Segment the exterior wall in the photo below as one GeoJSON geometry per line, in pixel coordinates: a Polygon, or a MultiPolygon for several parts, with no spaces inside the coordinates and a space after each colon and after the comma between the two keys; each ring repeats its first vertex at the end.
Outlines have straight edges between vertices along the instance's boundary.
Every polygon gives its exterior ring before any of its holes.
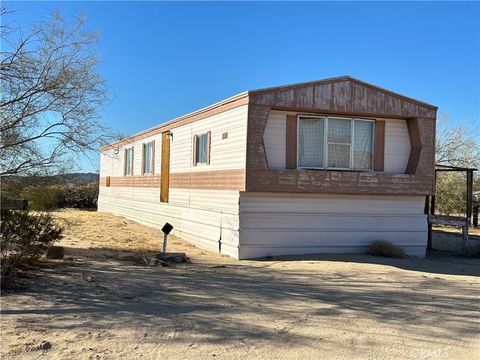
{"type": "MultiPolygon", "coordinates": [[[[411,146],[406,120],[400,119],[389,119],[377,118],[375,119],[385,121],[384,173],[401,174],[405,174],[409,158],[411,146]]],[[[268,115],[268,118],[263,136],[267,162],[269,169],[282,170],[286,170],[286,119],[287,115],[297,115],[293,112],[271,110],[268,115]]]]}
{"type": "MultiPolygon", "coordinates": [[[[249,93],[249,107],[246,182],[246,190],[253,192],[283,192],[345,194],[411,195],[433,195],[435,188],[435,171],[434,167],[436,107],[411,99],[348,77],[342,77],[315,82],[253,91],[249,93]],[[406,123],[409,136],[410,148],[407,164],[403,173],[393,173],[402,167],[399,163],[385,171],[363,173],[331,170],[323,171],[297,169],[294,165],[286,169],[269,168],[266,145],[272,132],[267,126],[270,114],[277,111],[287,111],[296,114],[308,113],[329,114],[352,117],[363,117],[379,119],[400,119],[406,123]],[[267,139],[263,136],[267,130],[267,139]]],[[[291,133],[296,130],[296,126],[287,120],[287,139],[296,139],[296,134],[291,133]]],[[[288,141],[286,146],[290,145],[296,141],[288,141]]],[[[396,161],[391,157],[386,161],[396,161]]]]}
{"type": "MultiPolygon", "coordinates": [[[[174,226],[173,234],[181,237],[197,246],[213,252],[220,252],[234,257],[238,257],[238,191],[224,191],[196,190],[190,191],[190,200],[188,204],[175,202],[163,203],[159,202],[160,188],[130,187],[101,187],[98,205],[98,210],[125,217],[143,224],[160,229],[167,221],[174,226]]],[[[175,189],[175,196],[179,195],[182,189],[175,189]]],[[[161,239],[159,239],[159,250],[161,245],[161,239]]]]}
{"type": "Polygon", "coordinates": [[[101,158],[99,210],[121,215],[159,229],[167,221],[174,225],[174,233],[200,247],[239,258],[248,258],[272,255],[332,252],[364,252],[372,240],[387,240],[404,247],[410,255],[424,256],[427,239],[427,223],[424,213],[424,196],[434,193],[434,145],[436,108],[349,78],[339,78],[308,84],[248,92],[105,147],[101,158]],[[300,113],[315,113],[374,118],[379,120],[383,141],[379,171],[367,172],[298,170],[287,165],[286,152],[292,141],[287,141],[293,118],[300,113]],[[169,204],[160,202],[161,171],[161,134],[166,131],[171,132],[169,204]],[[193,135],[211,131],[211,163],[193,165],[193,135]],[[142,143],[155,139],[155,162],[153,175],[141,175],[142,143]],[[134,145],[135,149],[134,160],[134,176],[123,176],[124,148],[134,145]],[[108,175],[110,186],[105,186],[108,175]]]}
{"type": "Polygon", "coordinates": [[[104,149],[101,159],[100,175],[101,181],[98,210],[120,215],[150,226],[161,228],[166,221],[174,225],[174,233],[205,249],[237,257],[238,253],[238,215],[239,191],[244,189],[245,175],[247,105],[242,105],[197,121],[169,129],[173,137],[170,142],[170,178],[169,203],[160,203],[162,138],[160,133],[130,141],[124,141],[115,148],[104,149]],[[193,165],[193,135],[203,133],[211,131],[211,152],[210,164],[201,164],[193,165]],[[154,175],[142,175],[142,144],[155,139],[154,175]],[[124,149],[134,145],[134,176],[123,176],[124,160],[124,149]],[[106,187],[106,176],[110,176],[110,186],[106,187]],[[223,138],[223,133],[228,133],[227,138],[223,138]]]}
{"type": "Polygon", "coordinates": [[[409,255],[425,256],[427,241],[427,221],[424,212],[424,197],[416,196],[354,195],[328,194],[303,194],[285,193],[281,194],[242,192],[240,196],[240,240],[239,259],[278,255],[320,253],[365,253],[372,240],[387,240],[405,248],[409,255]]]}

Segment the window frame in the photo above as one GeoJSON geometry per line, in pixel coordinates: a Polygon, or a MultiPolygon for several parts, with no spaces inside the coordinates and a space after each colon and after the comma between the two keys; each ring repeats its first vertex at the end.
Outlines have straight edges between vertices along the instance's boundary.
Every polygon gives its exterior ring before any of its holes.
{"type": "Polygon", "coordinates": [[[205,131],[207,132],[196,133],[193,137],[193,166],[199,166],[197,165],[203,166],[210,165],[211,147],[211,131],[205,131]],[[200,138],[205,135],[205,157],[204,161],[200,162],[199,160],[200,150],[200,138]]]}
{"type": "Polygon", "coordinates": [[[134,148],[133,146],[124,149],[124,176],[133,176],[134,172],[133,165],[134,167],[134,148]],[[130,168],[130,173],[127,173],[127,164],[128,160],[127,153],[128,152],[131,151],[130,168]]]}
{"type": "Polygon", "coordinates": [[[154,167],[155,159],[154,161],[155,153],[155,140],[151,140],[151,141],[143,143],[142,146],[142,175],[154,175],[154,167]],[[150,143],[152,146],[151,155],[150,166],[151,170],[150,172],[146,172],[145,166],[146,154],[146,148],[150,143]]]}
{"type": "Polygon", "coordinates": [[[373,172],[374,164],[375,134],[375,119],[351,117],[338,116],[299,114],[297,117],[297,149],[296,147],[297,155],[297,169],[308,170],[327,170],[359,172],[373,172]],[[300,162],[299,140],[300,132],[300,123],[302,118],[309,119],[323,119],[324,132],[323,147],[323,167],[311,167],[299,166],[300,162]],[[354,153],[355,127],[354,125],[355,121],[369,122],[373,124],[372,129],[372,143],[371,150],[372,154],[371,165],[369,169],[354,169],[354,153]],[[351,142],[349,143],[328,142],[329,119],[349,120],[351,129],[351,142]],[[350,168],[328,167],[328,148],[329,144],[344,145],[350,145],[350,153],[349,160],[350,168]]]}

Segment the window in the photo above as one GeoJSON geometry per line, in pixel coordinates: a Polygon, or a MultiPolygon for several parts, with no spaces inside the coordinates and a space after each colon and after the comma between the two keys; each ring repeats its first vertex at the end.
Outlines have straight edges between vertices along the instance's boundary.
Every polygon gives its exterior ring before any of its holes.
{"type": "Polygon", "coordinates": [[[133,160],[134,148],[132,147],[124,150],[124,176],[129,176],[133,175],[133,160]]]}
{"type": "Polygon", "coordinates": [[[151,142],[143,144],[143,164],[142,162],[143,170],[143,174],[153,174],[154,172],[154,141],[151,142]]]}
{"type": "Polygon", "coordinates": [[[332,117],[299,116],[298,121],[298,167],[305,168],[364,170],[368,170],[372,169],[374,120],[366,120],[332,117]]]}
{"type": "Polygon", "coordinates": [[[194,137],[193,165],[195,166],[198,164],[210,164],[210,152],[211,132],[207,132],[207,133],[196,135],[194,137]]]}

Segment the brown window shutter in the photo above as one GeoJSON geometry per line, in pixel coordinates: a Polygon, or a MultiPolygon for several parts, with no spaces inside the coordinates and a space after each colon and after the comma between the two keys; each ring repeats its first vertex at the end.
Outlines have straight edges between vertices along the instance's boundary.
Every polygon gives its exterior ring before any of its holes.
{"type": "Polygon", "coordinates": [[[141,171],[142,176],[145,172],[145,144],[142,144],[142,153],[141,170],[141,171]]]}
{"type": "Polygon", "coordinates": [[[409,158],[406,169],[405,174],[415,174],[417,170],[419,162],[422,149],[422,144],[419,127],[419,122],[418,118],[407,119],[407,124],[410,141],[411,147],[409,158]]]}
{"type": "Polygon", "coordinates": [[[197,154],[198,140],[198,136],[196,135],[194,135],[193,140],[193,166],[196,166],[197,164],[197,154]]]}
{"type": "Polygon", "coordinates": [[[111,185],[111,178],[112,177],[108,176],[106,178],[106,187],[110,187],[111,185]]]}
{"type": "Polygon", "coordinates": [[[385,121],[381,121],[377,120],[375,123],[374,147],[373,162],[373,171],[384,171],[384,162],[385,140],[385,121]]]}
{"type": "Polygon", "coordinates": [[[296,169],[297,167],[297,115],[287,115],[286,120],[286,169],[296,169]]]}
{"type": "Polygon", "coordinates": [[[211,131],[210,131],[208,132],[207,133],[207,148],[206,159],[206,163],[207,165],[210,164],[211,145],[211,131]]]}
{"type": "Polygon", "coordinates": [[[155,141],[152,141],[152,146],[151,163],[151,170],[152,176],[155,172],[155,141]]]}
{"type": "Polygon", "coordinates": [[[124,176],[128,175],[127,174],[127,149],[124,149],[123,154],[124,152],[124,176]]]}

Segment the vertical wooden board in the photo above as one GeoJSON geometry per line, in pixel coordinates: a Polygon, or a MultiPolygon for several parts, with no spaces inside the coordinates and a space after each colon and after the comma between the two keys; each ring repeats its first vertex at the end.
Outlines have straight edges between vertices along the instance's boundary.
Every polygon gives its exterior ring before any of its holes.
{"type": "Polygon", "coordinates": [[[346,81],[335,83],[333,85],[334,111],[344,112],[348,112],[350,110],[351,98],[350,82],[346,81]]]}
{"type": "Polygon", "coordinates": [[[402,108],[401,110],[402,116],[407,117],[417,117],[418,115],[418,105],[412,102],[406,101],[402,101],[402,108]]]}
{"type": "Polygon", "coordinates": [[[151,160],[151,173],[154,174],[155,174],[155,142],[153,139],[152,143],[152,147],[151,160]]]}
{"type": "Polygon", "coordinates": [[[207,134],[207,147],[206,160],[206,164],[208,165],[210,164],[211,148],[211,131],[208,131],[207,134]]]}
{"type": "Polygon", "coordinates": [[[170,168],[169,170],[170,164],[170,137],[169,132],[164,132],[166,133],[162,133],[162,151],[161,174],[161,181],[160,202],[168,202],[169,192],[169,176],[170,168]]]}
{"type": "Polygon", "coordinates": [[[308,109],[313,107],[313,87],[311,86],[307,86],[309,87],[306,87],[294,89],[294,93],[295,105],[296,107],[304,109],[308,109]]]}
{"type": "Polygon", "coordinates": [[[326,84],[318,85],[314,87],[314,95],[313,105],[315,109],[326,110],[333,110],[333,84],[329,83],[330,84],[326,84]]]}
{"type": "Polygon", "coordinates": [[[145,172],[144,162],[145,156],[145,145],[143,144],[141,145],[142,149],[141,164],[141,174],[143,175],[145,172]]]}
{"type": "Polygon", "coordinates": [[[297,115],[287,115],[286,124],[286,169],[296,169],[297,167],[297,115]]]}
{"type": "Polygon", "coordinates": [[[366,113],[368,108],[367,97],[367,89],[362,85],[354,83],[351,83],[352,91],[352,107],[351,111],[355,113],[366,113]]]}
{"type": "Polygon", "coordinates": [[[367,88],[367,113],[376,114],[387,114],[385,110],[385,94],[370,88],[367,88]]]}
{"type": "Polygon", "coordinates": [[[193,155],[192,160],[193,166],[195,166],[197,165],[197,161],[198,155],[197,156],[198,140],[198,135],[194,135],[193,140],[193,155]]]}
{"type": "Polygon", "coordinates": [[[385,121],[379,121],[378,119],[375,123],[374,151],[374,162],[373,167],[374,171],[384,171],[385,147],[385,121]]]}

